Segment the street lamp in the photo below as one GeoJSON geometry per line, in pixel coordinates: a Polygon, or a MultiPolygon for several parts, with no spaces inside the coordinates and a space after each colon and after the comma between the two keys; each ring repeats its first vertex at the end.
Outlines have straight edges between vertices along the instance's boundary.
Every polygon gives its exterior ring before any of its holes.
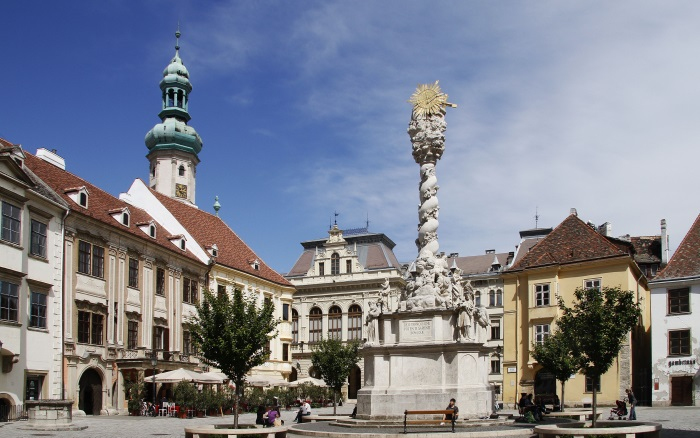
{"type": "Polygon", "coordinates": [[[152,377],[153,385],[152,383],[153,401],[153,405],[154,413],[155,415],[156,403],[156,381],[155,379],[157,362],[157,353],[155,349],[156,348],[153,348],[151,360],[151,364],[153,368],[153,373],[152,377]]]}

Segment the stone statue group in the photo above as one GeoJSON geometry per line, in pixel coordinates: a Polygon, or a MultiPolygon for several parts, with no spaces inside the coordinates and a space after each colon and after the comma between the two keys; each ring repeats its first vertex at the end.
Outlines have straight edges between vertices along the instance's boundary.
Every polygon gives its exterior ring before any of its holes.
{"type": "MultiPolygon", "coordinates": [[[[484,343],[488,338],[487,330],[490,325],[488,312],[484,306],[477,306],[470,280],[462,280],[462,270],[455,266],[450,270],[444,256],[440,255],[436,256],[428,253],[421,256],[412,264],[407,275],[405,288],[402,292],[398,311],[415,312],[425,310],[453,310],[456,314],[455,322],[456,336],[457,342],[471,342],[484,343]]],[[[388,278],[382,286],[378,300],[369,302],[365,320],[368,345],[378,341],[378,318],[384,309],[388,309],[388,297],[391,292],[388,278]]]]}

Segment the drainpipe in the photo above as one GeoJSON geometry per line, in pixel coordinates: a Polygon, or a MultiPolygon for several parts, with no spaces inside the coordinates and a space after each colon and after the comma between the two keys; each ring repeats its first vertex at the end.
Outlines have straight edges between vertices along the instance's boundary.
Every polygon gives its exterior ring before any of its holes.
{"type": "Polygon", "coordinates": [[[61,374],[61,399],[66,400],[65,383],[65,374],[64,376],[65,365],[65,298],[66,293],[65,288],[65,277],[66,273],[65,266],[65,257],[66,259],[65,250],[65,225],[66,219],[70,212],[70,209],[67,209],[61,221],[61,236],[63,245],[62,264],[61,293],[62,301],[61,300],[62,330],[61,337],[62,341],[61,352],[61,374]]]}
{"type": "Polygon", "coordinates": [[[516,329],[515,332],[515,359],[516,363],[515,382],[516,382],[515,387],[514,400],[517,405],[518,401],[518,397],[519,391],[518,392],[519,383],[518,385],[519,373],[519,343],[518,336],[520,328],[519,325],[519,308],[520,302],[519,297],[520,279],[519,274],[516,278],[516,291],[515,324],[516,329]]]}

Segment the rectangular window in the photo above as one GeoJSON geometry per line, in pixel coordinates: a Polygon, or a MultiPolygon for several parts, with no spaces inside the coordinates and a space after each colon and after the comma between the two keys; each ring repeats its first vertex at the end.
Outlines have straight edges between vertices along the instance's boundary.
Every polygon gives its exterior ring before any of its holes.
{"type": "Polygon", "coordinates": [[[93,245],[92,271],[92,275],[96,277],[103,278],[104,276],[104,248],[97,246],[93,245]]]}
{"type": "Polygon", "coordinates": [[[601,289],[601,279],[586,279],[588,280],[584,280],[584,288],[587,289],[596,289],[600,291],[601,289]]]}
{"type": "Polygon", "coordinates": [[[90,268],[91,264],[91,244],[87,242],[81,240],[79,243],[79,251],[78,272],[89,275],[91,272],[90,268]]]}
{"type": "Polygon", "coordinates": [[[283,343],[282,346],[282,351],[283,355],[282,360],[286,362],[289,361],[289,344],[285,343],[283,343]]]}
{"type": "Polygon", "coordinates": [[[86,343],[86,344],[90,342],[90,328],[91,316],[90,312],[80,311],[78,313],[78,342],[81,343],[86,343]]]}
{"type": "Polygon", "coordinates": [[[190,283],[190,279],[188,278],[183,278],[183,302],[188,303],[190,302],[190,287],[191,289],[190,283]]]}
{"type": "Polygon", "coordinates": [[[2,220],[0,238],[11,243],[20,244],[21,209],[18,207],[3,201],[2,204],[2,220]]]}
{"type": "Polygon", "coordinates": [[[198,281],[194,280],[191,280],[190,285],[190,303],[195,305],[198,304],[198,298],[199,294],[198,281]]]}
{"type": "Polygon", "coordinates": [[[78,272],[96,277],[103,278],[104,276],[104,248],[81,240],[79,243],[79,255],[78,272]]]}
{"type": "Polygon", "coordinates": [[[590,393],[594,392],[593,391],[594,380],[595,380],[595,388],[596,392],[600,392],[601,389],[600,384],[600,376],[599,376],[595,379],[591,377],[587,376],[585,376],[585,392],[590,393]]]}
{"type": "Polygon", "coordinates": [[[671,314],[690,313],[689,298],[689,288],[683,288],[677,289],[669,290],[667,295],[668,305],[668,313],[671,314]]]}
{"type": "Polygon", "coordinates": [[[297,312],[294,309],[292,312],[292,340],[295,345],[299,342],[299,321],[297,312]]]}
{"type": "Polygon", "coordinates": [[[26,385],[25,400],[38,400],[42,398],[42,391],[44,376],[28,375],[26,378],[26,385]]]}
{"type": "Polygon", "coordinates": [[[157,350],[163,350],[164,348],[164,340],[165,328],[163,327],[158,326],[154,326],[154,348],[157,350]]]}
{"type": "Polygon", "coordinates": [[[129,258],[129,269],[128,286],[132,288],[138,288],[139,274],[139,264],[138,259],[134,258],[129,258]]]}
{"type": "Polygon", "coordinates": [[[686,356],[691,354],[690,330],[676,330],[668,332],[668,346],[669,356],[686,356]]]}
{"type": "Polygon", "coordinates": [[[550,284],[539,284],[535,286],[535,300],[536,306],[546,306],[550,305],[550,284]]]}
{"type": "Polygon", "coordinates": [[[165,272],[163,268],[157,268],[156,279],[156,294],[159,295],[164,296],[165,294],[165,272]]]}
{"type": "Polygon", "coordinates": [[[501,340],[500,321],[498,320],[492,320],[490,321],[491,325],[491,339],[494,340],[501,340]]]}
{"type": "Polygon", "coordinates": [[[217,288],[217,293],[219,296],[227,294],[226,293],[226,286],[224,285],[218,285],[217,288]]]}
{"type": "Polygon", "coordinates": [[[130,349],[136,349],[138,345],[138,321],[128,321],[128,325],[127,348],[130,349]]]}
{"type": "Polygon", "coordinates": [[[283,314],[282,318],[284,321],[288,321],[289,319],[289,311],[290,305],[286,303],[283,303],[283,314]]]}
{"type": "Polygon", "coordinates": [[[46,329],[47,327],[47,294],[31,291],[30,326],[31,327],[46,329]]]}
{"type": "Polygon", "coordinates": [[[491,360],[491,374],[501,374],[501,362],[499,357],[492,357],[491,360]]]}
{"type": "Polygon", "coordinates": [[[320,262],[319,265],[319,276],[324,276],[325,274],[325,264],[322,262],[320,262]]]}
{"type": "Polygon", "coordinates": [[[350,260],[346,260],[346,273],[352,273],[352,261],[350,260]]]}
{"type": "Polygon", "coordinates": [[[190,355],[191,347],[191,335],[189,331],[183,331],[183,351],[182,351],[184,355],[190,355]]]}
{"type": "Polygon", "coordinates": [[[35,220],[31,220],[31,228],[30,249],[30,253],[37,256],[41,257],[46,258],[47,254],[47,226],[43,223],[35,220]]]}
{"type": "Polygon", "coordinates": [[[0,320],[14,321],[18,321],[18,297],[19,285],[5,281],[0,281],[0,320]]]}
{"type": "Polygon", "coordinates": [[[543,343],[545,339],[549,336],[550,332],[550,325],[548,324],[544,324],[542,325],[536,325],[535,328],[535,341],[538,345],[539,344],[543,343]]]}
{"type": "Polygon", "coordinates": [[[91,344],[98,345],[104,345],[103,336],[103,324],[104,316],[96,313],[92,313],[91,328],[91,344]]]}

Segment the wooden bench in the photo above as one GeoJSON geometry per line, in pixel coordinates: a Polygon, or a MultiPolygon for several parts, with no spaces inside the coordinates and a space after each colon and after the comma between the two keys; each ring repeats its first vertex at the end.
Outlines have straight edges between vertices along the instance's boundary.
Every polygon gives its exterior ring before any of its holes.
{"type": "Polygon", "coordinates": [[[405,410],[404,415],[404,434],[406,434],[408,425],[428,424],[447,425],[451,425],[452,432],[455,432],[455,428],[456,416],[453,410],[450,409],[446,410],[405,410]],[[452,420],[436,419],[428,419],[408,420],[408,415],[436,415],[438,414],[443,416],[447,415],[451,415],[452,420]]]}
{"type": "MultiPolygon", "coordinates": [[[[575,411],[555,412],[551,412],[544,415],[547,417],[551,417],[570,418],[574,420],[583,421],[587,420],[592,420],[593,414],[593,410],[587,410],[583,411],[575,411]]],[[[597,421],[601,417],[603,412],[599,409],[596,413],[596,417],[597,421]]]]}
{"type": "Polygon", "coordinates": [[[249,435],[265,435],[269,438],[285,438],[288,430],[290,426],[284,426],[264,428],[257,427],[242,429],[218,429],[211,425],[204,425],[202,426],[185,428],[185,437],[188,438],[200,437],[202,435],[213,436],[211,435],[230,436],[236,436],[234,437],[249,435]]]}

